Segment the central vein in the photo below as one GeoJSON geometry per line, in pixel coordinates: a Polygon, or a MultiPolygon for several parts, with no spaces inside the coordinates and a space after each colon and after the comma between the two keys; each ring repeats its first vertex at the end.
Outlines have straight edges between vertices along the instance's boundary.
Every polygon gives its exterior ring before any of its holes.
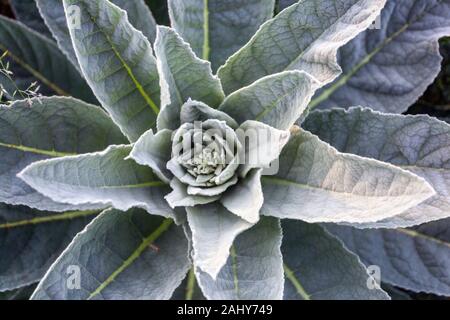
{"type": "Polygon", "coordinates": [[[209,60],[210,51],[209,38],[209,16],[208,1],[210,0],[203,0],[204,4],[203,17],[203,32],[204,36],[203,43],[203,49],[202,58],[205,60],[209,60]]]}

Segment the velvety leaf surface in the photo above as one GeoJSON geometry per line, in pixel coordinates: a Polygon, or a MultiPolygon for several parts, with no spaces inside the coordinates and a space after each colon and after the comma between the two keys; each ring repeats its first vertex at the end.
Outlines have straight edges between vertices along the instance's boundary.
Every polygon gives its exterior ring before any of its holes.
{"type": "Polygon", "coordinates": [[[64,252],[52,266],[34,293],[32,298],[36,300],[51,299],[67,299],[71,300],[102,299],[108,300],[121,299],[169,299],[174,291],[180,284],[190,266],[190,262],[188,258],[188,243],[182,229],[174,225],[173,221],[150,215],[145,211],[134,209],[127,212],[122,212],[115,210],[107,210],[91,222],[84,231],[78,234],[64,252]],[[67,270],[78,266],[80,273],[80,289],[76,290],[68,288],[67,284],[70,279],[67,270]]]}
{"type": "Polygon", "coordinates": [[[338,49],[368,27],[377,16],[385,4],[385,0],[303,0],[288,8],[264,24],[246,45],[230,58],[218,71],[226,94],[228,94],[265,76],[287,70],[304,70],[325,84],[335,79],[340,74],[341,70],[336,61],[336,54],[338,49]]]}
{"type": "Polygon", "coordinates": [[[220,65],[222,65],[228,57],[243,46],[254,34],[262,23],[272,17],[275,0],[168,0],[169,12],[172,25],[185,40],[189,43],[196,54],[203,59],[211,61],[213,70],[216,71],[220,65]]]}
{"type": "Polygon", "coordinates": [[[0,291],[10,290],[16,288],[22,287],[40,280],[50,266],[78,232],[96,215],[99,211],[86,211],[58,213],[41,212],[21,206],[12,206],[0,204],[0,291]]]}
{"type": "Polygon", "coordinates": [[[226,209],[219,203],[211,203],[213,204],[202,205],[186,208],[189,225],[192,235],[193,253],[194,265],[215,278],[226,262],[229,256],[229,252],[235,238],[239,234],[253,225],[233,214],[226,209]]]}
{"type": "Polygon", "coordinates": [[[304,128],[319,136],[321,140],[329,143],[340,151],[388,162],[412,172],[426,179],[438,193],[424,202],[410,209],[398,216],[369,225],[364,224],[359,227],[382,227],[387,228],[406,227],[444,218],[450,217],[450,125],[436,119],[425,116],[408,116],[384,114],[361,108],[352,108],[347,111],[340,109],[335,109],[328,111],[312,112],[303,124],[304,128]]]}
{"type": "Polygon", "coordinates": [[[204,295],[209,299],[218,300],[277,300],[282,299],[284,283],[282,254],[280,249],[282,237],[282,233],[278,219],[264,217],[254,226],[237,237],[232,248],[227,261],[215,280],[209,275],[199,269],[196,270],[197,278],[204,295]]]}
{"type": "Polygon", "coordinates": [[[228,114],[240,123],[250,120],[254,120],[262,122],[276,128],[284,130],[289,129],[305,110],[316,89],[319,85],[313,77],[306,73],[298,71],[286,71],[281,73],[265,77],[257,81],[251,85],[236,91],[227,97],[220,107],[221,110],[228,114]]]}
{"type": "Polygon", "coordinates": [[[383,162],[348,154],[341,153],[313,135],[300,129],[297,133],[293,134],[290,141],[280,155],[280,169],[276,175],[263,177],[263,189],[265,201],[261,213],[281,218],[287,218],[303,220],[307,222],[345,222],[356,223],[373,222],[399,214],[425,200],[434,194],[433,190],[425,180],[411,173],[383,162]]]}
{"type": "Polygon", "coordinates": [[[83,204],[99,204],[116,208],[125,211],[133,207],[145,208],[149,213],[173,218],[173,212],[163,198],[170,190],[164,182],[160,181],[149,167],[139,165],[131,159],[124,160],[130,155],[131,146],[120,145],[122,146],[111,146],[103,152],[93,153],[76,156],[64,157],[36,162],[24,169],[18,176],[39,192],[56,201],[78,205],[83,204]]]}
{"type": "Polygon", "coordinates": [[[156,117],[159,112],[160,96],[159,82],[155,61],[150,43],[144,35],[133,27],[128,20],[126,12],[107,0],[92,1],[86,0],[64,0],[65,9],[75,4],[80,8],[81,22],[80,28],[70,28],[71,37],[79,64],[87,81],[104,108],[108,111],[114,121],[131,141],[136,141],[147,129],[156,128],[156,117]]]}
{"type": "Polygon", "coordinates": [[[36,4],[33,0],[9,0],[10,4],[17,20],[18,20],[26,25],[31,29],[43,35],[51,37],[51,34],[47,27],[38,10],[36,4]]]}
{"type": "Polygon", "coordinates": [[[47,98],[34,99],[30,101],[17,101],[9,106],[0,106],[0,202],[17,205],[24,205],[41,210],[56,211],[74,210],[83,207],[57,203],[40,194],[15,176],[29,164],[40,160],[68,155],[99,151],[111,144],[125,143],[126,140],[104,111],[99,108],[71,98],[53,97],[47,98]]]}
{"type": "Polygon", "coordinates": [[[401,113],[407,110],[423,93],[439,73],[442,58],[439,52],[439,38],[450,34],[450,2],[439,0],[389,0],[373,30],[366,31],[340,50],[339,55],[339,63],[344,71],[339,79],[321,92],[313,101],[311,107],[320,104],[321,108],[340,107],[346,107],[360,105],[384,112],[401,113]]]}
{"type": "Polygon", "coordinates": [[[293,300],[358,300],[389,299],[388,295],[380,289],[371,289],[367,286],[375,279],[371,279],[365,267],[356,256],[344,248],[341,242],[329,234],[320,226],[299,221],[284,220],[282,223],[283,237],[282,251],[286,280],[284,294],[284,299],[293,300]]]}
{"type": "Polygon", "coordinates": [[[190,99],[200,101],[205,103],[211,107],[216,108],[222,102],[224,95],[219,79],[213,75],[209,63],[198,58],[196,56],[188,44],[172,29],[167,27],[159,26],[155,48],[161,85],[161,103],[162,109],[161,113],[158,117],[158,129],[177,129],[180,125],[180,112],[182,105],[190,99]]]}
{"type": "MultiPolygon", "coordinates": [[[[11,62],[11,70],[16,74],[13,78],[21,89],[26,89],[32,82],[37,81],[42,87],[40,93],[49,95],[54,94],[62,96],[72,96],[88,102],[94,102],[96,101],[90,88],[76,69],[58,49],[56,43],[30,29],[24,25],[0,15],[0,52],[8,51],[7,60],[11,62]]],[[[8,85],[7,81],[2,76],[0,80],[2,84],[8,85]]]]}
{"type": "Polygon", "coordinates": [[[446,219],[422,225],[413,229],[394,229],[362,230],[349,227],[332,225],[326,227],[343,241],[347,248],[358,255],[366,265],[376,265],[380,267],[382,281],[416,292],[427,292],[439,295],[450,296],[450,220],[446,219]]]}
{"type": "MultiPolygon", "coordinates": [[[[57,42],[60,49],[64,52],[77,68],[79,67],[78,63],[70,35],[62,0],[35,0],[41,14],[57,42]]],[[[127,12],[130,23],[138,30],[142,31],[151,43],[154,43],[156,35],[156,24],[148,8],[143,0],[112,0],[110,1],[123,9],[127,12]]]]}
{"type": "Polygon", "coordinates": [[[239,127],[238,123],[226,113],[210,107],[204,103],[196,101],[189,100],[182,106],[180,114],[180,119],[182,124],[187,123],[193,123],[196,121],[206,121],[210,119],[214,119],[224,121],[230,128],[235,129],[239,127]]]}
{"type": "Polygon", "coordinates": [[[290,135],[290,131],[276,129],[270,126],[260,122],[252,120],[246,120],[239,128],[239,134],[241,142],[245,149],[245,158],[240,161],[244,162],[239,169],[241,177],[245,177],[251,169],[269,168],[272,162],[277,161],[284,146],[288,143],[290,135]]]}
{"type": "Polygon", "coordinates": [[[141,136],[137,142],[134,145],[130,154],[130,157],[139,164],[148,166],[153,169],[154,173],[164,182],[169,183],[172,175],[167,169],[166,166],[171,157],[172,148],[172,131],[168,130],[161,130],[155,134],[151,129],[141,136]]]}
{"type": "Polygon", "coordinates": [[[263,204],[264,200],[261,183],[261,177],[262,169],[254,169],[249,172],[246,177],[241,179],[236,185],[232,187],[221,197],[220,201],[229,211],[238,216],[251,223],[255,223],[258,222],[260,214],[260,210],[263,204]]]}

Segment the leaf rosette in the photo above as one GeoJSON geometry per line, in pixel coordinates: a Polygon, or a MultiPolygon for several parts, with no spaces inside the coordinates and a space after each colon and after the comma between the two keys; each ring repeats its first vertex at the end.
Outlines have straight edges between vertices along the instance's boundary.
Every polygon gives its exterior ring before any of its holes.
{"type": "MultiPolygon", "coordinates": [[[[331,91],[322,91],[320,100],[311,100],[316,92],[342,75],[336,52],[373,22],[385,5],[386,0],[304,0],[293,4],[272,18],[275,0],[224,1],[170,0],[168,4],[172,27],[156,26],[143,1],[103,0],[36,1],[58,43],[46,44],[62,48],[72,62],[75,75],[88,84],[103,109],[69,98],[53,97],[16,102],[0,108],[0,147],[2,155],[0,182],[0,211],[0,229],[16,228],[5,236],[19,237],[19,228],[30,223],[37,233],[51,228],[38,225],[48,221],[62,226],[69,219],[99,216],[77,221],[82,226],[90,222],[62,253],[48,249],[47,258],[32,265],[37,271],[22,280],[11,277],[8,270],[22,269],[21,274],[28,274],[26,261],[37,260],[25,250],[10,267],[0,258],[0,291],[42,279],[33,295],[33,299],[113,299],[117,298],[170,299],[191,268],[186,282],[192,290],[195,278],[206,299],[292,299],[329,298],[387,299],[386,292],[367,288],[367,271],[362,262],[316,222],[369,229],[404,227],[448,217],[448,192],[440,181],[447,178],[446,157],[437,162],[421,152],[444,150],[443,138],[435,138],[429,149],[409,147],[417,144],[417,134],[408,133],[417,127],[424,137],[448,137],[449,126],[426,118],[383,115],[359,107],[348,111],[310,112],[311,106],[320,105],[331,91]],[[68,265],[82,267],[81,290],[69,290],[65,276],[68,265]],[[72,6],[79,6],[80,26],[73,29],[66,21],[72,6]],[[36,217],[27,207],[54,213],[36,217]],[[50,266],[52,255],[60,257],[50,266]]],[[[7,28],[14,23],[0,18],[0,28],[7,28]]],[[[67,229],[75,232],[82,228],[73,221],[67,229]]],[[[19,245],[29,247],[25,239],[19,245]]],[[[44,41],[35,35],[34,41],[44,41]]]]}

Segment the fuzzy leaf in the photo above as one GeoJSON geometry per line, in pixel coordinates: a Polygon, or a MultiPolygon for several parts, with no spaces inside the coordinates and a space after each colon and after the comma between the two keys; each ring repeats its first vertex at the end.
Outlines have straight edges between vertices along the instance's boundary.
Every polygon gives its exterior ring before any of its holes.
{"type": "Polygon", "coordinates": [[[426,179],[437,192],[435,196],[397,216],[371,224],[354,225],[361,227],[395,228],[412,226],[435,220],[450,217],[450,191],[448,187],[450,183],[450,125],[427,116],[409,116],[384,114],[361,108],[352,108],[347,111],[340,109],[336,109],[311,113],[304,123],[304,128],[310,131],[342,152],[350,153],[391,163],[426,179]]]}
{"type": "Polygon", "coordinates": [[[155,58],[153,57],[151,45],[145,36],[133,27],[127,19],[126,12],[110,2],[106,0],[91,1],[87,0],[64,0],[66,14],[70,17],[69,6],[76,5],[80,10],[80,28],[70,28],[71,36],[80,67],[87,81],[101,103],[121,129],[124,134],[132,141],[136,141],[141,135],[149,129],[156,128],[156,118],[159,111],[159,100],[160,90],[155,58]]]}
{"type": "MultiPolygon", "coordinates": [[[[73,47],[69,29],[67,23],[63,3],[61,0],[35,0],[41,14],[57,42],[59,47],[67,56],[76,67],[79,68],[78,62],[73,47]]],[[[142,31],[143,33],[151,43],[154,43],[156,35],[156,24],[151,13],[143,0],[135,0],[131,1],[127,0],[112,0],[110,1],[126,11],[131,24],[138,30],[142,31]]]]}
{"type": "Polygon", "coordinates": [[[389,0],[373,30],[366,31],[340,50],[339,55],[339,62],[344,72],[337,81],[324,89],[311,103],[311,108],[318,105],[322,108],[362,105],[379,111],[395,113],[403,113],[419,98],[440,72],[442,58],[439,52],[439,38],[450,34],[450,5],[449,1],[433,0],[389,0]]]}
{"type": "Polygon", "coordinates": [[[194,265],[215,278],[226,262],[229,255],[229,252],[234,240],[237,235],[251,227],[253,225],[236,216],[227,210],[219,203],[210,204],[186,208],[188,215],[188,222],[192,233],[193,253],[194,265]]]}
{"type": "Polygon", "coordinates": [[[239,138],[243,146],[245,146],[245,158],[241,158],[242,163],[240,170],[241,177],[245,177],[250,170],[256,168],[269,168],[270,164],[278,159],[281,151],[288,141],[290,135],[289,131],[279,130],[257,121],[248,120],[239,127],[239,138]]]}
{"type": "Polygon", "coordinates": [[[222,65],[228,57],[244,45],[253,35],[261,24],[272,17],[273,13],[275,0],[168,0],[169,12],[172,25],[177,31],[191,46],[196,54],[203,59],[211,61],[213,70],[216,71],[220,65],[222,65]]]}
{"type": "Polygon", "coordinates": [[[250,120],[254,120],[262,122],[279,129],[285,130],[289,129],[305,110],[318,85],[317,81],[311,76],[306,73],[298,71],[286,71],[281,73],[265,77],[259,80],[247,87],[240,89],[228,96],[221,105],[219,109],[232,117],[240,123],[250,120]]]}
{"type": "Polygon", "coordinates": [[[152,129],[143,134],[134,145],[129,157],[139,164],[151,167],[156,175],[163,181],[169,184],[172,176],[172,174],[167,170],[166,165],[171,158],[172,146],[172,131],[163,129],[155,134],[154,135],[152,129]]]}
{"type": "Polygon", "coordinates": [[[103,152],[86,154],[77,156],[57,158],[33,163],[20,173],[19,177],[41,193],[56,201],[78,205],[83,204],[101,204],[125,211],[133,207],[139,207],[145,209],[150,213],[167,217],[173,217],[173,212],[163,198],[170,190],[166,184],[159,180],[149,167],[139,165],[131,159],[126,160],[131,150],[131,146],[121,146],[111,146],[103,152]]]}
{"type": "Polygon", "coordinates": [[[265,76],[287,70],[302,70],[307,72],[324,84],[332,81],[340,74],[341,70],[336,60],[337,50],[362,31],[366,29],[378,15],[383,7],[386,0],[303,0],[285,10],[272,19],[263,24],[254,37],[219,69],[218,74],[221,79],[226,95],[247,85],[265,76]]]}
{"type": "MultiPolygon", "coordinates": [[[[0,55],[5,51],[9,51],[4,63],[8,60],[11,64],[11,69],[14,73],[13,77],[20,89],[26,90],[31,83],[36,82],[41,86],[39,93],[49,95],[72,96],[83,100],[89,102],[95,103],[96,100],[91,90],[85,81],[76,69],[58,49],[54,42],[30,29],[22,24],[0,15],[0,55]]],[[[0,83],[7,87],[9,83],[4,77],[0,77],[0,83]]],[[[21,99],[21,95],[17,95],[15,99],[21,99]]]]}
{"type": "Polygon", "coordinates": [[[209,119],[214,119],[227,122],[226,123],[229,127],[235,129],[238,127],[238,123],[226,113],[212,108],[205,104],[201,102],[188,100],[181,108],[180,117],[182,124],[187,123],[193,123],[196,121],[205,121],[209,119]]]}
{"type": "Polygon", "coordinates": [[[261,169],[254,169],[244,178],[239,181],[236,185],[232,187],[221,197],[220,201],[224,207],[234,214],[251,223],[256,223],[259,219],[259,213],[264,201],[261,183],[261,169]]]}
{"type": "Polygon", "coordinates": [[[67,155],[100,151],[112,144],[126,143],[126,139],[120,132],[107,115],[99,108],[71,98],[52,97],[46,98],[33,99],[29,101],[17,101],[9,106],[0,106],[0,202],[17,205],[24,205],[41,210],[56,211],[64,211],[80,209],[87,209],[86,206],[76,206],[57,203],[35,191],[15,175],[33,162],[45,159],[67,155]]]}
{"type": "Polygon", "coordinates": [[[39,281],[50,266],[77,233],[96,215],[99,211],[86,211],[58,213],[40,212],[21,206],[12,206],[0,204],[0,291],[15,289],[39,281]]]}
{"type": "Polygon", "coordinates": [[[237,237],[231,250],[231,253],[225,265],[217,276],[216,280],[206,273],[201,270],[197,269],[197,278],[204,295],[209,299],[232,300],[277,300],[282,299],[284,283],[282,255],[280,249],[282,237],[282,232],[278,220],[273,218],[264,217],[254,226],[237,237]]]}
{"type": "Polygon", "coordinates": [[[201,101],[214,108],[218,107],[224,98],[224,94],[219,79],[213,75],[209,63],[196,57],[188,44],[172,29],[167,27],[159,26],[158,31],[157,40],[155,44],[155,51],[158,62],[158,71],[160,76],[161,86],[161,102],[162,110],[158,120],[158,129],[177,129],[180,125],[180,111],[183,104],[190,99],[201,101]]]}
{"type": "Polygon", "coordinates": [[[282,225],[283,233],[283,239],[282,250],[286,281],[284,295],[284,299],[291,300],[356,300],[389,299],[388,295],[380,289],[368,288],[368,283],[373,283],[374,279],[370,277],[366,269],[355,255],[345,249],[341,242],[328,233],[320,226],[297,221],[283,221],[282,225]]]}
{"type": "Polygon", "coordinates": [[[172,208],[181,207],[192,207],[198,205],[207,204],[215,201],[219,199],[221,195],[213,196],[190,195],[187,190],[188,186],[176,178],[173,178],[170,185],[172,192],[165,197],[165,198],[168,203],[172,208]]]}
{"type": "Polygon", "coordinates": [[[450,218],[422,225],[414,229],[366,229],[362,230],[349,227],[331,225],[326,227],[342,240],[347,248],[358,255],[366,265],[376,265],[380,267],[382,281],[411,291],[432,293],[437,295],[450,296],[450,218]]]}
{"type": "Polygon", "coordinates": [[[276,175],[263,177],[263,189],[265,201],[261,213],[281,218],[287,218],[303,220],[307,222],[342,222],[357,223],[374,222],[397,215],[434,195],[434,191],[425,180],[409,172],[382,162],[349,154],[343,154],[311,134],[300,129],[298,133],[294,134],[280,156],[280,170],[276,175]]]}
{"type": "Polygon", "coordinates": [[[49,299],[58,300],[70,300],[103,299],[108,300],[121,299],[169,299],[184,277],[190,265],[188,257],[188,244],[181,228],[174,225],[170,220],[150,215],[146,212],[138,209],[122,212],[112,209],[104,212],[90,223],[83,232],[79,233],[68,247],[52,266],[33,294],[32,299],[39,300],[49,299]],[[70,276],[74,274],[74,268],[78,267],[80,272],[80,290],[70,289],[67,284],[71,281],[70,276]]]}

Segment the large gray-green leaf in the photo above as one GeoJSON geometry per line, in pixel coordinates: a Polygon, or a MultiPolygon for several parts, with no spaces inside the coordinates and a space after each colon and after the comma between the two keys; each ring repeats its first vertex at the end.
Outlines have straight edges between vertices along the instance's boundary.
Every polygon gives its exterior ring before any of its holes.
{"type": "Polygon", "coordinates": [[[253,169],[234,186],[233,186],[221,197],[220,201],[224,206],[227,209],[234,214],[251,223],[255,223],[258,222],[260,214],[260,210],[263,204],[264,200],[261,183],[261,177],[262,169],[253,169]]]}
{"type": "Polygon", "coordinates": [[[78,232],[96,215],[99,211],[86,211],[58,213],[40,212],[21,206],[12,206],[0,204],[0,291],[9,290],[37,282],[41,279],[49,267],[78,232]]]}
{"type": "Polygon", "coordinates": [[[193,123],[197,121],[206,121],[210,119],[215,119],[220,121],[224,121],[229,127],[236,130],[239,126],[237,122],[227,114],[223,112],[216,109],[212,108],[205,104],[201,102],[189,100],[182,106],[180,114],[180,119],[182,124],[187,123],[193,123]]]}
{"type": "Polygon", "coordinates": [[[104,151],[76,156],[70,156],[36,162],[24,169],[18,176],[39,192],[49,197],[55,201],[77,205],[82,204],[100,204],[113,207],[124,211],[134,207],[139,207],[145,209],[150,213],[167,217],[173,217],[173,212],[163,198],[171,190],[164,182],[160,181],[149,167],[139,165],[131,159],[124,160],[130,155],[131,146],[120,145],[122,146],[111,146],[104,151]]]}
{"type": "Polygon", "coordinates": [[[219,79],[213,75],[210,67],[210,63],[197,58],[187,43],[172,29],[167,27],[159,26],[158,31],[157,40],[155,44],[155,52],[157,59],[161,85],[161,102],[162,110],[158,120],[158,129],[177,129],[180,125],[180,112],[182,105],[190,99],[201,101],[214,108],[218,107],[224,98],[224,94],[219,79]]]}
{"type": "MultiPolygon", "coordinates": [[[[78,63],[72,43],[69,30],[67,23],[63,4],[62,0],[35,0],[41,14],[57,42],[59,47],[68,57],[77,68],[79,67],[78,63]]],[[[110,1],[126,11],[131,24],[138,30],[142,31],[151,43],[154,43],[156,35],[156,24],[151,13],[143,0],[112,0],[110,1]]],[[[16,2],[23,1],[24,0],[20,0],[16,2]]]]}
{"type": "Polygon", "coordinates": [[[196,54],[203,59],[211,61],[213,70],[216,71],[220,65],[222,65],[228,57],[243,46],[253,35],[261,24],[272,17],[273,13],[275,0],[168,0],[170,17],[172,25],[185,40],[189,43],[196,54]]]}
{"type": "Polygon", "coordinates": [[[280,170],[276,175],[263,177],[263,189],[265,201],[261,213],[281,218],[289,218],[303,220],[307,222],[342,222],[357,223],[374,222],[397,215],[436,194],[431,186],[422,178],[392,165],[375,160],[354,155],[341,153],[326,143],[321,141],[315,136],[299,128],[299,132],[295,133],[280,155],[280,170]]]}
{"type": "Polygon", "coordinates": [[[407,110],[410,105],[416,101],[433,81],[439,72],[442,58],[439,52],[439,38],[450,34],[450,2],[446,0],[389,0],[380,18],[379,22],[374,29],[366,31],[340,50],[339,55],[339,63],[344,71],[341,77],[314,98],[311,107],[318,106],[325,108],[361,105],[385,112],[401,113],[407,110]]]}
{"type": "MultiPolygon", "coordinates": [[[[0,15],[0,52],[8,51],[7,59],[11,62],[11,70],[16,74],[12,76],[22,90],[26,89],[32,82],[37,81],[41,87],[40,93],[49,95],[54,94],[64,96],[72,96],[88,102],[96,102],[91,90],[87,84],[76,69],[57,48],[56,43],[39,34],[20,23],[9,19],[0,15]]],[[[5,81],[2,77],[1,84],[5,81]]]]}
{"type": "Polygon", "coordinates": [[[79,233],[68,247],[52,266],[33,294],[32,299],[65,299],[74,300],[97,299],[169,299],[175,289],[179,286],[190,266],[190,262],[188,258],[188,243],[181,227],[175,226],[171,220],[150,215],[146,212],[138,209],[134,209],[127,212],[122,212],[115,210],[107,210],[91,222],[83,232],[79,233]],[[67,285],[76,285],[75,276],[79,276],[79,289],[67,285]]]}
{"type": "Polygon", "coordinates": [[[134,145],[130,154],[130,157],[139,164],[149,166],[162,181],[169,183],[173,175],[167,170],[166,165],[169,160],[170,160],[172,151],[172,131],[168,130],[160,130],[155,135],[151,129],[141,136],[137,142],[134,145]]]}
{"type": "Polygon", "coordinates": [[[37,8],[35,0],[9,0],[10,4],[17,20],[28,26],[31,29],[43,35],[51,37],[51,34],[46,25],[37,8]]]}
{"type": "Polygon", "coordinates": [[[245,154],[239,159],[243,163],[239,169],[241,177],[245,177],[251,169],[270,168],[271,163],[277,160],[283,148],[289,140],[290,132],[286,130],[279,130],[260,122],[252,120],[247,120],[238,128],[237,132],[240,142],[244,146],[243,150],[245,154]]]}
{"type": "Polygon", "coordinates": [[[253,225],[233,214],[226,209],[219,203],[211,203],[213,204],[202,205],[186,208],[188,215],[188,222],[192,233],[193,253],[194,265],[210,275],[215,278],[221,269],[225,264],[229,255],[230,249],[236,236],[253,225]]]}
{"type": "Polygon", "coordinates": [[[48,198],[43,196],[31,188],[15,175],[33,162],[49,158],[98,151],[102,150],[112,144],[126,143],[126,139],[107,115],[99,108],[71,98],[52,97],[46,98],[33,99],[29,101],[17,101],[8,107],[0,105],[0,202],[17,205],[24,205],[41,210],[56,211],[66,211],[84,207],[56,203],[48,198]]]}
{"type": "Polygon", "coordinates": [[[332,81],[340,74],[341,70],[336,60],[337,50],[362,31],[366,29],[378,15],[387,0],[303,0],[285,10],[272,19],[263,24],[254,37],[241,49],[228,60],[218,71],[226,94],[230,93],[252,83],[262,77],[287,70],[303,70],[309,73],[324,84],[332,81]]]}
{"type": "Polygon", "coordinates": [[[211,276],[199,269],[196,270],[197,278],[204,295],[209,299],[232,300],[275,300],[282,299],[284,286],[283,263],[280,247],[281,247],[282,233],[278,219],[264,217],[254,226],[237,237],[231,250],[229,258],[215,280],[211,276]]]}
{"type": "Polygon", "coordinates": [[[450,296],[450,218],[422,225],[414,229],[382,229],[372,230],[366,229],[362,230],[349,227],[331,225],[326,227],[344,241],[347,248],[357,254],[366,265],[376,265],[380,267],[381,273],[381,281],[416,292],[426,292],[441,295],[450,296]]]}
{"type": "Polygon", "coordinates": [[[78,61],[85,77],[99,100],[124,133],[131,141],[135,141],[145,132],[149,129],[156,128],[156,118],[159,111],[160,94],[158,74],[150,43],[144,35],[133,27],[128,20],[126,12],[110,2],[106,0],[91,1],[87,0],[64,0],[67,18],[70,18],[68,10],[72,5],[76,5],[80,10],[80,27],[70,28],[71,36],[78,61]]]}
{"type": "Polygon", "coordinates": [[[240,123],[249,120],[254,120],[262,122],[276,128],[284,130],[289,129],[305,110],[309,103],[316,89],[319,85],[315,79],[307,73],[299,71],[286,71],[281,73],[265,77],[259,80],[247,87],[240,89],[228,96],[221,105],[219,109],[228,114],[240,123]]]}
{"type": "Polygon", "coordinates": [[[320,226],[297,221],[290,221],[286,220],[282,222],[283,236],[282,252],[286,279],[284,299],[293,300],[353,300],[388,299],[389,295],[373,286],[369,288],[368,284],[373,284],[375,279],[371,278],[364,266],[356,256],[344,248],[341,242],[328,233],[320,226]]]}
{"type": "Polygon", "coordinates": [[[381,227],[390,228],[411,226],[434,220],[442,219],[450,216],[450,125],[427,116],[409,116],[382,114],[368,109],[352,108],[347,111],[340,109],[334,109],[327,111],[313,112],[306,120],[303,125],[305,129],[310,131],[342,152],[350,153],[391,163],[406,170],[410,171],[427,180],[437,192],[435,196],[397,216],[368,225],[364,224],[359,227],[381,227]]]}

